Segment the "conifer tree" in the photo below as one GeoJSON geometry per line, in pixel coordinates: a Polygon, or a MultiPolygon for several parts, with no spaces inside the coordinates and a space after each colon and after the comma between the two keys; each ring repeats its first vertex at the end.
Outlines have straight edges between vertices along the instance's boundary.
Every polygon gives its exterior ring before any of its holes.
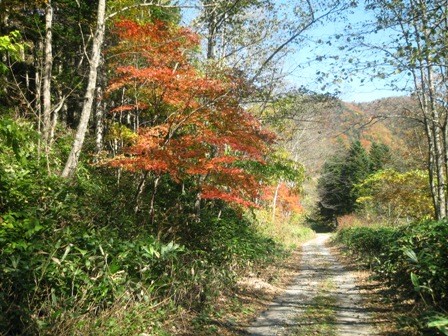
{"type": "Polygon", "coordinates": [[[358,196],[354,190],[354,186],[364,180],[371,173],[371,161],[366,151],[361,144],[359,140],[353,141],[347,153],[337,153],[328,161],[324,165],[322,175],[318,182],[319,204],[319,211],[322,217],[326,220],[330,220],[336,217],[353,212],[356,207],[356,200],[358,196]]]}
{"type": "Polygon", "coordinates": [[[346,214],[354,211],[357,197],[357,195],[353,188],[357,184],[364,180],[370,173],[370,168],[371,166],[370,159],[366,151],[361,144],[359,140],[352,142],[352,143],[343,167],[341,173],[341,187],[344,193],[344,196],[342,200],[342,208],[346,214]]]}
{"type": "Polygon", "coordinates": [[[374,172],[384,169],[385,165],[387,164],[390,159],[391,153],[390,154],[390,149],[387,145],[375,142],[373,142],[369,151],[369,155],[371,163],[371,171],[374,172]]]}

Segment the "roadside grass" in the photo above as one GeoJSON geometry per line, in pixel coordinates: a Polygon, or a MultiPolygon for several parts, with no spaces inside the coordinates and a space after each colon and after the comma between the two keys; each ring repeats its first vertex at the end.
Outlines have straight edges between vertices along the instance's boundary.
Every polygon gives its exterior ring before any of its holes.
{"type": "Polygon", "coordinates": [[[315,236],[315,232],[307,225],[305,214],[298,214],[290,216],[277,216],[273,222],[272,220],[270,212],[262,209],[255,211],[255,213],[257,220],[257,230],[264,235],[270,237],[283,246],[288,249],[297,249],[303,242],[312,238],[315,236]]]}
{"type": "Polygon", "coordinates": [[[164,326],[168,315],[178,313],[182,313],[180,308],[176,308],[171,302],[163,302],[156,304],[148,302],[129,301],[125,303],[118,303],[113,307],[102,312],[96,316],[83,315],[77,319],[71,320],[77,325],[69,327],[65,330],[59,330],[61,335],[69,334],[75,330],[75,335],[100,335],[108,336],[121,335],[125,336],[142,335],[150,335],[167,336],[172,335],[173,328],[170,333],[164,326]]]}

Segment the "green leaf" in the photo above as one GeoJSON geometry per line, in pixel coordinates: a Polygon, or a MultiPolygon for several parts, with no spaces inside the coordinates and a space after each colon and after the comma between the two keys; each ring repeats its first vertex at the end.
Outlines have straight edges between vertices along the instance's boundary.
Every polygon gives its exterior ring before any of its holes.
{"type": "Polygon", "coordinates": [[[415,263],[418,263],[419,261],[417,256],[415,252],[411,249],[406,249],[405,248],[404,253],[410,260],[411,261],[415,263]]]}
{"type": "Polygon", "coordinates": [[[114,274],[120,270],[120,265],[117,265],[119,264],[112,262],[109,266],[109,272],[112,274],[114,274]]]}
{"type": "Polygon", "coordinates": [[[434,320],[431,321],[426,325],[430,328],[436,328],[440,330],[444,335],[448,335],[448,318],[444,316],[436,316],[434,320]]]}
{"type": "Polygon", "coordinates": [[[77,247],[74,248],[79,252],[80,252],[83,257],[87,254],[88,251],[86,250],[81,249],[77,247]]]}
{"type": "Polygon", "coordinates": [[[420,291],[420,286],[419,279],[418,275],[417,275],[412,272],[411,271],[410,278],[411,276],[411,281],[414,286],[414,288],[417,292],[420,291]]]}

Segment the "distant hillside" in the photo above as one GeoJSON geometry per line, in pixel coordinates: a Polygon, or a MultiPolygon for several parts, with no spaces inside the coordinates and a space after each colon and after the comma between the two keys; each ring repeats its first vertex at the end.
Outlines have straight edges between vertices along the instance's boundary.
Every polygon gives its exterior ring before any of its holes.
{"type": "Polygon", "coordinates": [[[403,160],[407,160],[408,165],[415,167],[425,168],[427,154],[426,147],[426,143],[423,125],[418,118],[419,114],[419,109],[418,102],[409,97],[390,97],[366,103],[361,103],[356,105],[367,115],[380,121],[380,123],[386,127],[394,140],[393,144],[389,146],[394,149],[401,155],[403,160]]]}
{"type": "Polygon", "coordinates": [[[383,143],[391,148],[395,163],[397,167],[405,170],[410,166],[424,166],[426,156],[423,130],[420,123],[410,118],[417,107],[416,103],[409,97],[396,97],[377,100],[367,103],[356,104],[348,103],[338,100],[324,108],[317,108],[311,112],[315,123],[310,125],[302,121],[301,125],[291,125],[290,127],[296,129],[295,134],[289,142],[289,148],[304,165],[311,175],[319,174],[322,165],[338,148],[342,143],[348,146],[351,140],[359,138],[365,148],[369,149],[373,142],[383,143]]]}

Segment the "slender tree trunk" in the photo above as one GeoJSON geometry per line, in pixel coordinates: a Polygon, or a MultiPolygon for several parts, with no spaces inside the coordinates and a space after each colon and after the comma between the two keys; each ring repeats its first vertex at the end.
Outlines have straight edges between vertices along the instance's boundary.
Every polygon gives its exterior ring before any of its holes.
{"type": "MultiPolygon", "coordinates": [[[[155,199],[159,182],[160,180],[160,176],[157,176],[154,181],[154,186],[153,191],[151,196],[150,205],[150,222],[152,227],[154,227],[155,221],[155,199]]],[[[160,231],[158,233],[159,236],[160,234],[161,229],[160,227],[156,230],[160,231]]]]}
{"type": "Polygon", "coordinates": [[[194,206],[196,214],[196,220],[197,222],[201,222],[201,203],[202,199],[200,191],[199,193],[197,193],[195,202],[194,206]]]}
{"type": "MultiPolygon", "coordinates": [[[[37,112],[38,118],[37,125],[38,133],[42,135],[42,106],[41,102],[42,96],[42,89],[41,72],[40,74],[41,66],[41,58],[39,54],[34,57],[38,60],[36,66],[35,64],[36,69],[35,78],[35,109],[37,112]]],[[[38,139],[38,161],[40,161],[42,149],[41,136],[38,139]]],[[[37,50],[41,50],[41,46],[39,44],[37,50]]]]}
{"type": "MultiPolygon", "coordinates": [[[[426,74],[429,103],[429,107],[431,111],[431,117],[432,131],[434,139],[434,154],[435,160],[434,160],[437,183],[438,209],[437,218],[442,219],[447,216],[446,199],[446,191],[444,155],[443,136],[443,132],[441,128],[441,120],[439,112],[435,102],[436,98],[436,94],[434,86],[433,67],[432,61],[426,55],[426,74]]],[[[426,39],[430,39],[425,29],[426,39]]]]}
{"type": "MultiPolygon", "coordinates": [[[[226,55],[226,42],[227,30],[225,24],[222,30],[220,39],[221,39],[220,47],[220,52],[219,59],[224,59],[224,58],[226,55]]],[[[228,17],[228,13],[224,14],[224,18],[223,21],[226,21],[228,17]]]]}
{"type": "Polygon", "coordinates": [[[45,152],[48,154],[50,139],[52,105],[51,104],[51,83],[53,59],[52,48],[52,32],[53,10],[51,0],[49,0],[46,7],[45,12],[45,35],[44,56],[43,77],[42,75],[43,112],[42,110],[43,118],[43,130],[42,128],[45,150],[45,152]]]}
{"type": "MultiPolygon", "coordinates": [[[[444,189],[445,180],[443,174],[443,153],[441,152],[440,125],[438,125],[439,119],[434,102],[434,86],[432,75],[431,63],[428,57],[417,58],[416,62],[412,70],[415,88],[417,93],[425,127],[428,144],[428,166],[429,184],[434,207],[435,218],[440,219],[446,217],[446,195],[444,189]]],[[[423,18],[426,14],[425,5],[419,2],[410,1],[411,12],[420,13],[420,17],[413,16],[412,26],[415,37],[415,45],[419,54],[424,56],[425,44],[425,40],[428,40],[427,26],[423,18]],[[427,34],[424,39],[420,38],[422,33],[427,34]]],[[[402,32],[406,36],[406,28],[402,25],[402,32]]],[[[413,44],[408,42],[409,47],[413,44]]]]}
{"type": "Polygon", "coordinates": [[[142,174],[140,182],[138,186],[134,201],[135,205],[134,209],[134,213],[137,214],[140,209],[140,199],[143,192],[144,191],[147,179],[149,172],[147,171],[142,174]]]}
{"type": "Polygon", "coordinates": [[[272,223],[275,224],[276,216],[276,207],[278,196],[279,189],[281,185],[281,183],[279,182],[276,187],[276,188],[273,199],[272,206],[272,223]]]}
{"type": "MultiPolygon", "coordinates": [[[[442,136],[443,144],[442,142],[443,148],[443,163],[444,163],[443,167],[444,171],[445,179],[448,179],[448,148],[447,144],[448,138],[447,128],[446,119],[443,124],[443,126],[441,130],[442,132],[442,136]]],[[[445,200],[445,208],[447,212],[447,216],[448,214],[448,195],[446,195],[445,200]]],[[[446,111],[445,114],[446,116],[446,111]]]]}
{"type": "Polygon", "coordinates": [[[101,55],[101,48],[104,40],[105,28],[105,22],[106,0],[99,0],[97,18],[97,25],[95,34],[93,41],[90,63],[90,68],[87,87],[84,100],[81,116],[71,151],[67,160],[61,176],[67,178],[73,176],[76,170],[81,152],[87,130],[89,120],[91,115],[94,98],[98,72],[98,67],[100,63],[101,55]]]}
{"type": "Polygon", "coordinates": [[[66,102],[67,96],[64,96],[61,90],[58,90],[58,97],[59,101],[57,106],[53,108],[52,114],[51,125],[49,141],[49,147],[51,148],[55,138],[57,124],[58,124],[60,113],[60,111],[66,109],[67,107],[66,102]]]}
{"type": "Polygon", "coordinates": [[[425,117],[424,121],[425,127],[425,133],[427,137],[428,145],[428,159],[427,164],[428,170],[429,184],[433,203],[435,214],[434,212],[436,218],[439,212],[438,207],[438,194],[435,181],[435,168],[433,144],[433,139],[431,127],[428,125],[428,121],[425,117]]]}
{"type": "MultiPolygon", "coordinates": [[[[426,80],[427,101],[430,111],[431,123],[434,146],[434,152],[433,150],[436,178],[436,182],[438,201],[437,218],[440,219],[447,217],[446,198],[446,182],[443,138],[444,134],[442,128],[442,122],[436,101],[437,95],[435,87],[436,83],[436,80],[434,76],[434,69],[438,66],[433,63],[433,59],[426,50],[434,48],[431,37],[429,20],[430,20],[426,2],[421,0],[418,0],[416,6],[420,15],[421,25],[420,33],[424,35],[425,48],[422,53],[424,61],[424,67],[425,71],[424,76],[426,80]]],[[[412,0],[411,5],[415,6],[412,0]]]]}
{"type": "Polygon", "coordinates": [[[207,59],[212,60],[210,59],[215,59],[216,34],[216,22],[217,18],[215,13],[213,13],[214,9],[213,8],[209,9],[209,16],[210,14],[208,26],[207,47],[207,59]]]}
{"type": "MultiPolygon", "coordinates": [[[[195,215],[196,213],[195,219],[197,223],[201,222],[201,208],[202,198],[200,190],[199,192],[197,192],[195,201],[194,205],[195,215]]],[[[201,175],[198,178],[198,185],[199,191],[203,182],[207,178],[201,175]]]]}
{"type": "Polygon", "coordinates": [[[440,127],[435,121],[433,126],[434,144],[434,153],[435,161],[434,159],[436,178],[437,182],[438,210],[437,218],[442,219],[446,217],[446,189],[443,157],[444,159],[442,139],[440,127]]]}
{"type": "Polygon", "coordinates": [[[100,85],[97,89],[97,96],[96,101],[97,101],[95,117],[95,139],[96,155],[100,154],[103,149],[103,141],[104,127],[103,118],[105,109],[104,100],[102,99],[103,93],[102,87],[100,85]]]}

